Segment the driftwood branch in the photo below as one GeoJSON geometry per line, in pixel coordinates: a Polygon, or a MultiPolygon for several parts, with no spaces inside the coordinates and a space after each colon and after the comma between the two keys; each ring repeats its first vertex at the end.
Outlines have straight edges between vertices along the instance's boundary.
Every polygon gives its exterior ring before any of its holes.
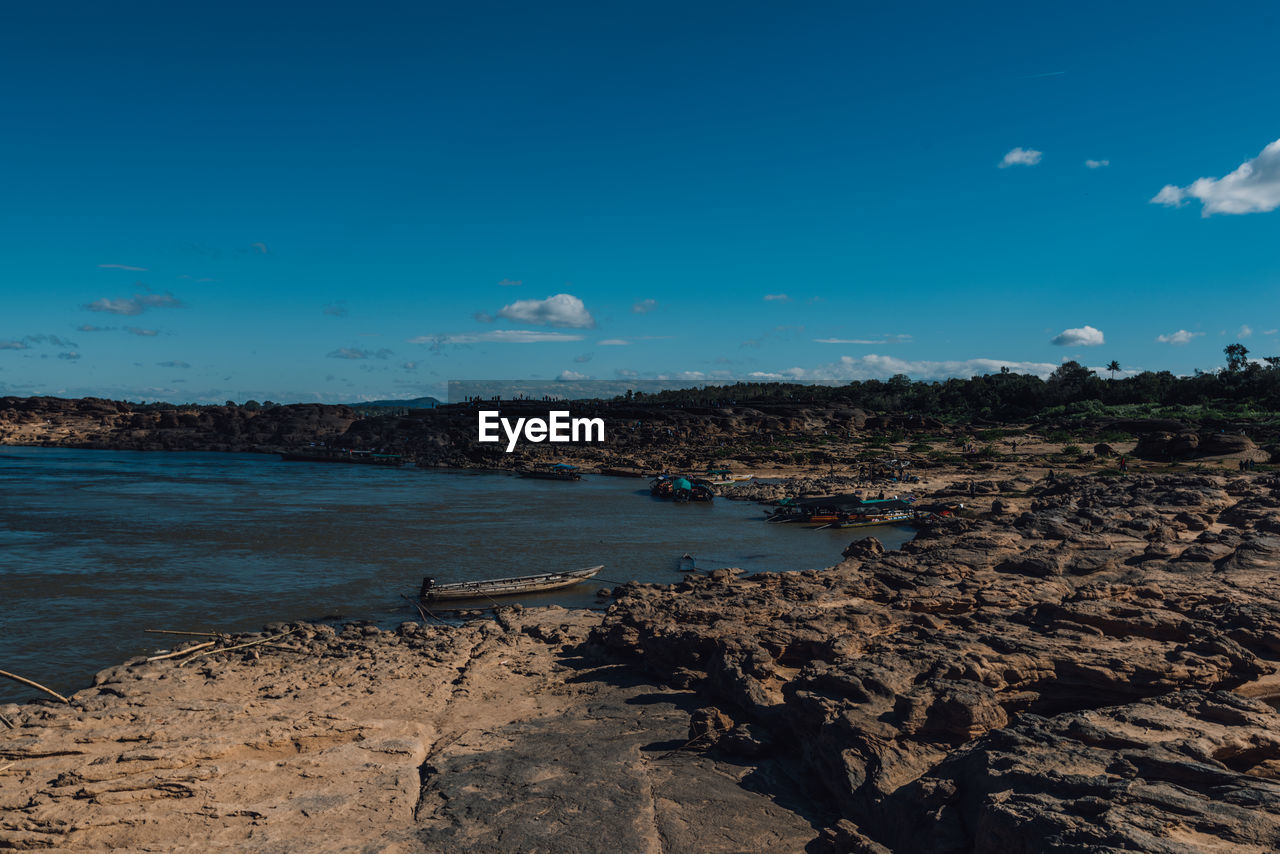
{"type": "Polygon", "coordinates": [[[147,662],[153,662],[181,656],[201,650],[213,646],[217,641],[211,640],[190,647],[151,657],[146,659],[147,662]]]}
{"type": "Polygon", "coordinates": [[[66,697],[47,687],[36,682],[6,671],[0,670],[0,676],[8,678],[21,683],[38,689],[55,697],[64,703],[69,704],[70,700],[66,697]]]}
{"type": "Polygon", "coordinates": [[[181,667],[187,663],[197,658],[215,654],[254,646],[283,638],[299,630],[295,628],[280,634],[237,645],[206,650],[195,654],[190,657],[183,660],[178,666],[181,667]]]}
{"type": "Polygon", "coordinates": [[[145,629],[144,632],[149,633],[167,634],[188,636],[209,637],[217,637],[223,633],[213,632],[178,631],[173,630],[145,629]]]}

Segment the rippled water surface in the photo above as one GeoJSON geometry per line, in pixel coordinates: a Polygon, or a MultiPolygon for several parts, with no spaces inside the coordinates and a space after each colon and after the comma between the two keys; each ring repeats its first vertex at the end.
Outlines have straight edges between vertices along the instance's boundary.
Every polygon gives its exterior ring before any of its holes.
{"type": "MultiPolygon", "coordinates": [[[[504,601],[586,607],[596,604],[595,590],[626,580],[671,583],[681,579],[677,560],[686,552],[696,556],[699,570],[733,565],[751,571],[824,568],[838,562],[844,545],[869,533],[764,524],[761,505],[721,500],[709,505],[676,505],[651,499],[644,480],[590,476],[573,483],[523,479],[505,475],[289,462],[265,455],[95,451],[0,447],[0,667],[66,692],[85,687],[96,670],[168,644],[164,636],[144,634],[143,629],[246,631],[276,620],[372,620],[388,626],[419,616],[408,601],[428,573],[441,582],[507,576],[605,563],[599,582],[504,601]]],[[[892,548],[912,537],[911,528],[880,527],[871,532],[892,548]]],[[[34,692],[0,679],[0,701],[30,698],[34,692]]]]}

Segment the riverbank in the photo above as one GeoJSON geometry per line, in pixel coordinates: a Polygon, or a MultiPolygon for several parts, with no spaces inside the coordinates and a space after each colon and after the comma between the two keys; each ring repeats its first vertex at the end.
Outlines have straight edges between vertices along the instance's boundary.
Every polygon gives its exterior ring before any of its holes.
{"type": "Polygon", "coordinates": [[[0,733],[5,798],[0,842],[80,851],[107,845],[162,850],[245,850],[598,850],[601,838],[616,850],[1045,851],[1106,847],[1137,851],[1271,851],[1280,845],[1280,584],[1280,479],[1271,474],[1187,474],[1070,478],[974,499],[971,517],[939,523],[897,553],[866,539],[829,571],[744,576],[724,569],[670,586],[630,584],[615,589],[607,613],[515,609],[457,628],[406,625],[397,630],[303,626],[286,638],[193,661],[134,662],[105,672],[68,707],[46,704],[0,709],[17,727],[0,733]]]}

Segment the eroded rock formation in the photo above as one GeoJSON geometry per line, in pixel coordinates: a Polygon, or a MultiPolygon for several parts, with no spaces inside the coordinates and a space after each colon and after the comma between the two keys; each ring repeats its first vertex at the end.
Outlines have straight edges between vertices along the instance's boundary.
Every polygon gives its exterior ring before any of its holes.
{"type": "MultiPolygon", "coordinates": [[[[1280,480],[1185,476],[1073,481],[1042,490],[1010,526],[973,518],[940,523],[896,553],[863,541],[832,571],[743,577],[727,571],[690,579],[676,589],[626,586],[594,636],[668,684],[699,688],[729,733],[750,729],[748,756],[764,745],[794,755],[838,803],[845,820],[831,834],[844,849],[874,851],[1202,850],[1209,839],[1224,850],[1273,850],[1280,845],[1280,718],[1266,701],[1280,701],[1272,660],[1280,655],[1280,480]]],[[[734,739],[719,739],[717,750],[734,750],[734,739]]]]}

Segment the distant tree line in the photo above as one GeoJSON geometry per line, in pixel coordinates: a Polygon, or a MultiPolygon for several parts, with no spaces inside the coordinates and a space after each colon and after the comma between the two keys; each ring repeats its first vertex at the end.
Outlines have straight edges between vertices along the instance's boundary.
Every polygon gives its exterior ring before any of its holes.
{"type": "Polygon", "coordinates": [[[1145,371],[1128,377],[1114,378],[1122,367],[1114,360],[1104,369],[1112,375],[1107,379],[1075,361],[1063,362],[1047,379],[1003,369],[998,373],[940,381],[914,381],[902,373],[885,380],[852,381],[846,385],[830,386],[769,382],[738,383],[699,389],[676,389],[656,393],[630,392],[623,398],[632,402],[684,406],[714,406],[789,403],[858,407],[878,411],[927,415],[956,419],[1023,420],[1055,411],[1104,414],[1107,407],[1217,406],[1242,403],[1259,410],[1280,411],[1280,357],[1249,359],[1247,348],[1238,343],[1225,347],[1226,365],[1218,370],[1179,377],[1168,371],[1145,371]]]}

